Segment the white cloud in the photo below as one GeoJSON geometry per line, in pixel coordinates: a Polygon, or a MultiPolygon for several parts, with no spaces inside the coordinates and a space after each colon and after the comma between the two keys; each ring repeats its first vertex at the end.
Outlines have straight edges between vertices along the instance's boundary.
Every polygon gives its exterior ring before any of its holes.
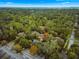
{"type": "Polygon", "coordinates": [[[58,1],[65,1],[63,0],[55,0],[58,1]]]}
{"type": "Polygon", "coordinates": [[[15,4],[12,2],[7,2],[4,4],[10,5],[11,4],[15,4]]]}
{"type": "Polygon", "coordinates": [[[62,4],[70,4],[70,2],[62,2],[62,4]]]}

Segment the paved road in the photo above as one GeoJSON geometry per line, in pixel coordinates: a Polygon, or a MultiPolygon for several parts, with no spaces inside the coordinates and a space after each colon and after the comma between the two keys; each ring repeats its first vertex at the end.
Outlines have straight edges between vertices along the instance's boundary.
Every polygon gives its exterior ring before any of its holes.
{"type": "Polygon", "coordinates": [[[21,53],[23,54],[18,54],[14,52],[12,52],[11,47],[10,45],[9,47],[10,42],[7,47],[7,45],[6,45],[0,48],[0,59],[6,59],[4,58],[13,59],[43,59],[45,58],[35,55],[37,56],[32,56],[29,52],[28,50],[25,50],[21,53]]]}

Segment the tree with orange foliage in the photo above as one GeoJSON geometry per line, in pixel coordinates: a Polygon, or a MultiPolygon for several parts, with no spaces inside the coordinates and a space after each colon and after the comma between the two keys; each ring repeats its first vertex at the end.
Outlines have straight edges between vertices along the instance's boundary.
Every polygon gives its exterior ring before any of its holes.
{"type": "Polygon", "coordinates": [[[38,51],[38,49],[36,45],[32,45],[30,49],[29,50],[32,55],[35,55],[38,51]]]}

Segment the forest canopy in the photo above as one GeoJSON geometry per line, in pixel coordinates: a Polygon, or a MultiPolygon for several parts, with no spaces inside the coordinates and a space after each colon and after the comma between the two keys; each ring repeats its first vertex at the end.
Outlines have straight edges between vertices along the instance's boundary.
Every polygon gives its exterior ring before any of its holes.
{"type": "MultiPolygon", "coordinates": [[[[17,52],[21,52],[24,49],[29,49],[29,51],[30,51],[32,55],[36,54],[40,55],[41,54],[45,56],[45,59],[62,59],[59,54],[60,54],[62,49],[64,50],[63,48],[66,41],[71,35],[71,34],[73,30],[76,19],[76,15],[79,15],[79,10],[77,9],[54,9],[50,8],[46,9],[34,8],[36,9],[24,8],[26,9],[22,8],[0,8],[0,45],[4,45],[8,43],[9,42],[13,41],[14,43],[14,45],[13,50],[14,48],[17,52]]],[[[77,52],[79,47],[77,46],[78,44],[76,43],[76,47],[74,44],[71,48],[73,49],[68,50],[67,57],[68,55],[68,59],[74,59],[79,57],[79,52],[77,52]]],[[[76,35],[75,33],[75,39],[78,40],[79,40],[79,27],[75,27],[76,31],[75,30],[76,35]]]]}

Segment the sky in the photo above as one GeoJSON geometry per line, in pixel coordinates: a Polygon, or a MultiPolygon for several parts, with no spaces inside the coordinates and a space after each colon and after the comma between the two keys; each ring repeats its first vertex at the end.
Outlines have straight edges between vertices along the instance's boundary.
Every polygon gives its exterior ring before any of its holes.
{"type": "Polygon", "coordinates": [[[79,7],[79,0],[0,0],[0,7],[79,7]]]}

